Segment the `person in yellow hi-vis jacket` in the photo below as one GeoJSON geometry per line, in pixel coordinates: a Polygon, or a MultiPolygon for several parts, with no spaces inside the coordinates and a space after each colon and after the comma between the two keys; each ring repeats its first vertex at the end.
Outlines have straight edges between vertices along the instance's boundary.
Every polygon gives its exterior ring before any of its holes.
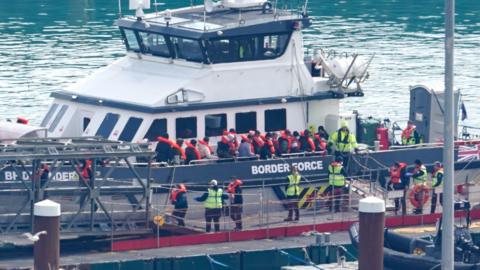
{"type": "Polygon", "coordinates": [[[340,206],[345,203],[345,194],[349,192],[346,187],[346,182],[345,180],[347,175],[342,163],[343,161],[342,157],[337,156],[333,162],[329,164],[328,169],[329,185],[323,194],[329,196],[330,200],[329,207],[330,211],[335,210],[335,212],[340,212],[340,206]]]}
{"type": "Polygon", "coordinates": [[[286,186],[286,196],[288,208],[288,217],[283,221],[292,221],[293,213],[295,211],[295,221],[298,221],[300,217],[299,213],[299,209],[298,205],[300,192],[300,184],[302,177],[299,173],[297,167],[290,166],[291,174],[287,176],[288,183],[286,186]]]}
{"type": "Polygon", "coordinates": [[[206,232],[211,232],[211,221],[213,220],[215,232],[220,231],[220,224],[219,222],[221,215],[223,207],[223,201],[229,198],[223,191],[222,188],[218,187],[218,183],[216,179],[211,180],[208,188],[206,192],[200,197],[195,198],[195,200],[200,202],[204,202],[205,212],[206,228],[206,232]]]}

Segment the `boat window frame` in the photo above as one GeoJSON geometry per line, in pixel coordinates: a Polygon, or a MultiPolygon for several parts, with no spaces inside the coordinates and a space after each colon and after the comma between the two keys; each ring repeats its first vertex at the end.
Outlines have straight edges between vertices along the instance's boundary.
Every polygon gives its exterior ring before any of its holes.
{"type": "Polygon", "coordinates": [[[257,130],[258,124],[258,122],[257,111],[247,111],[245,112],[236,112],[235,115],[235,129],[237,133],[247,133],[251,130],[257,130]],[[245,128],[239,128],[239,123],[240,121],[238,120],[239,114],[245,115],[248,114],[253,114],[255,118],[253,122],[255,124],[253,128],[243,129],[245,128]]]}
{"type": "Polygon", "coordinates": [[[51,124],[48,129],[49,132],[54,132],[54,131],[58,125],[61,121],[69,107],[69,105],[63,104],[60,108],[58,112],[54,118],[51,124]]]}
{"type": "Polygon", "coordinates": [[[287,126],[287,109],[285,108],[279,108],[277,109],[269,109],[264,111],[264,126],[265,132],[273,132],[278,131],[285,130],[287,126]],[[284,120],[283,126],[278,128],[274,127],[272,129],[272,123],[278,123],[277,119],[272,119],[269,117],[271,116],[267,117],[267,112],[268,114],[272,113],[274,118],[275,117],[280,115],[280,111],[282,111],[284,120]]]}
{"type": "Polygon", "coordinates": [[[179,117],[175,118],[175,134],[177,139],[182,139],[197,138],[198,132],[198,117],[196,116],[187,116],[183,117],[179,117]],[[188,137],[184,136],[181,136],[181,135],[178,128],[179,124],[179,123],[177,122],[182,121],[188,119],[193,119],[194,127],[190,130],[192,130],[192,135],[188,137]]]}
{"type": "Polygon", "coordinates": [[[59,106],[59,104],[57,103],[53,103],[50,107],[47,113],[43,119],[42,120],[40,126],[42,127],[46,127],[54,115],[56,113],[59,106]]]}
{"type": "Polygon", "coordinates": [[[138,30],[130,28],[121,27],[120,29],[123,40],[126,47],[127,51],[132,51],[138,53],[143,53],[142,47],[138,33],[138,30]],[[133,32],[136,38],[137,43],[139,48],[138,50],[134,49],[131,48],[124,30],[128,30],[133,32]]]}
{"type": "Polygon", "coordinates": [[[107,139],[109,138],[113,130],[118,122],[120,118],[120,114],[116,113],[112,113],[110,112],[106,114],[99,126],[95,134],[95,136],[101,136],[107,139]],[[108,122],[106,121],[111,119],[107,117],[116,117],[116,119],[112,120],[114,122],[108,122]],[[104,130],[109,133],[105,136],[103,134],[104,130]],[[99,133],[103,132],[102,133],[102,134],[99,133]]]}
{"type": "Polygon", "coordinates": [[[206,56],[208,63],[213,64],[231,63],[242,62],[256,61],[269,60],[276,59],[284,55],[288,47],[291,40],[292,34],[292,30],[287,32],[262,33],[260,34],[247,35],[224,37],[224,36],[212,38],[205,41],[205,48],[206,56]],[[216,41],[229,40],[229,45],[230,47],[232,42],[238,42],[242,40],[248,40],[255,39],[253,46],[257,49],[264,49],[263,40],[264,42],[265,37],[271,36],[275,36],[279,37],[282,35],[286,35],[286,42],[279,53],[272,57],[266,57],[263,52],[261,57],[259,57],[259,52],[255,52],[253,58],[242,58],[238,57],[230,61],[213,61],[212,56],[215,54],[212,54],[212,43],[216,41]],[[263,42],[261,46],[259,42],[263,42]]]}
{"type": "Polygon", "coordinates": [[[207,59],[205,42],[201,39],[194,39],[192,38],[175,35],[164,35],[169,38],[168,39],[170,43],[171,53],[173,59],[179,59],[184,60],[189,62],[202,63],[208,63],[207,59]],[[177,52],[175,48],[174,43],[171,38],[180,38],[185,40],[196,41],[200,49],[201,55],[202,55],[202,59],[198,61],[193,59],[191,59],[181,58],[177,56],[177,52]]]}
{"type": "Polygon", "coordinates": [[[118,138],[118,140],[127,142],[131,142],[137,133],[140,127],[144,120],[144,118],[131,116],[127,121],[123,129],[118,138]],[[132,131],[128,130],[132,129],[132,131]]]}
{"type": "Polygon", "coordinates": [[[227,113],[218,113],[216,114],[208,114],[204,116],[204,120],[205,124],[204,126],[205,136],[210,137],[219,136],[223,135],[224,130],[227,130],[228,124],[228,120],[227,113]],[[220,127],[217,129],[209,127],[208,126],[207,117],[221,117],[220,123],[220,127]]]}
{"type": "Polygon", "coordinates": [[[174,52],[172,44],[169,36],[161,33],[149,31],[144,31],[136,30],[140,43],[142,54],[152,55],[155,56],[167,58],[174,58],[173,52],[174,52]],[[143,38],[142,38],[140,33],[154,34],[162,36],[164,39],[168,49],[168,56],[167,54],[157,53],[147,53],[145,49],[146,48],[143,42],[143,38]]]}
{"type": "Polygon", "coordinates": [[[148,129],[143,138],[148,140],[149,141],[156,141],[158,137],[168,133],[168,119],[166,118],[155,118],[151,123],[148,129]],[[158,128],[156,128],[153,131],[152,129],[154,126],[157,127],[158,124],[156,123],[160,123],[162,126],[159,127],[164,127],[164,129],[157,132],[158,128]],[[148,133],[152,133],[154,135],[152,135],[148,133]]]}

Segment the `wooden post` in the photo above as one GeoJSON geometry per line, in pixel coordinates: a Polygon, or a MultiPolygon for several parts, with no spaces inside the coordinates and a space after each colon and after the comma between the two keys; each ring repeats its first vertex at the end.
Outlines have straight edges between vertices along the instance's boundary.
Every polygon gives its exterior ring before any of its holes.
{"type": "Polygon", "coordinates": [[[361,200],[359,204],[359,270],[384,270],[383,264],[384,252],[383,254],[384,232],[385,204],[383,200],[375,197],[368,197],[361,200]]]}
{"type": "Polygon", "coordinates": [[[44,200],[34,204],[34,235],[45,230],[46,234],[42,233],[39,234],[39,240],[34,243],[34,270],[46,270],[59,269],[60,245],[59,247],[60,230],[59,232],[60,223],[61,208],[59,204],[50,200],[44,200]]]}

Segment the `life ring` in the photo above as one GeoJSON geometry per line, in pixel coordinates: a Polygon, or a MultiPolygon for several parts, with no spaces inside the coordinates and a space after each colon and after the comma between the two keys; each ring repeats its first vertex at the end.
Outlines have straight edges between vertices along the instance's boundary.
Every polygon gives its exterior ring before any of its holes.
{"type": "Polygon", "coordinates": [[[409,196],[409,200],[413,206],[414,206],[417,208],[421,208],[429,199],[429,189],[427,186],[423,185],[415,185],[413,189],[410,191],[409,196]],[[423,191],[423,200],[421,201],[417,201],[415,197],[416,194],[423,191]]]}

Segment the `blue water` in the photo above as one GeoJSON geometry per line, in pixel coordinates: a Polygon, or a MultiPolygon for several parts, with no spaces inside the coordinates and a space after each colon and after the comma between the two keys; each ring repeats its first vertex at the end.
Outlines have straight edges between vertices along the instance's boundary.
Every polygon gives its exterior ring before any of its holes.
{"type": "MultiPolygon", "coordinates": [[[[11,1],[2,0],[0,4],[0,117],[11,118],[21,115],[31,119],[38,124],[50,102],[49,93],[64,88],[123,55],[124,51],[117,28],[113,25],[118,13],[117,0],[33,0],[11,1]]],[[[305,31],[307,48],[318,47],[339,52],[357,52],[361,54],[377,54],[370,68],[370,79],[363,85],[366,96],[362,98],[351,98],[342,102],[342,109],[347,110],[357,109],[366,115],[386,116],[395,119],[407,119],[410,85],[435,82],[443,83],[443,65],[444,61],[443,42],[443,0],[310,0],[309,12],[313,20],[313,26],[305,31]]],[[[469,115],[466,124],[480,126],[480,77],[479,73],[480,53],[480,1],[468,0],[457,0],[457,15],[455,63],[456,86],[461,89],[469,115]]],[[[190,4],[188,0],[170,0],[164,7],[171,8],[190,4]]],[[[124,6],[128,3],[122,0],[124,6]]]]}

